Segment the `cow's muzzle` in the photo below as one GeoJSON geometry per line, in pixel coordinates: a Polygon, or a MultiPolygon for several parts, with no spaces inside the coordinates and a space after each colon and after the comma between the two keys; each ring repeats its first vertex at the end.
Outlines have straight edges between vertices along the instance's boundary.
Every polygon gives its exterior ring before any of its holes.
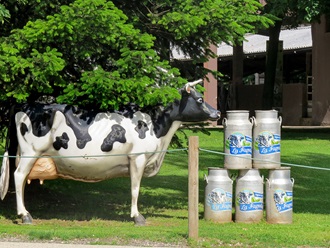
{"type": "Polygon", "coordinates": [[[220,119],[221,115],[221,112],[219,111],[216,111],[212,112],[209,118],[211,121],[215,121],[219,119],[220,119]]]}

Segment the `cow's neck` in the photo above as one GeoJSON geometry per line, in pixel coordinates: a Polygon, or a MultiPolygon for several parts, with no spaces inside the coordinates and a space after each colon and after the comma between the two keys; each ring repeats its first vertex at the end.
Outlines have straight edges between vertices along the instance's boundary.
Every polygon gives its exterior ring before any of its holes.
{"type": "Polygon", "coordinates": [[[150,177],[156,175],[159,171],[163,162],[166,153],[165,152],[161,152],[159,151],[165,151],[167,150],[173,136],[181,124],[181,121],[173,121],[166,133],[165,135],[160,137],[161,142],[160,142],[158,148],[157,146],[157,150],[161,153],[156,153],[152,155],[150,159],[153,163],[148,163],[144,171],[144,176],[150,177]]]}
{"type": "Polygon", "coordinates": [[[173,125],[174,123],[176,113],[176,109],[174,105],[171,106],[167,108],[159,114],[159,113],[154,115],[152,119],[153,119],[153,121],[154,131],[157,138],[160,138],[168,135],[172,137],[177,129],[180,127],[181,123],[180,121],[175,121],[175,125],[173,125]],[[170,129],[172,131],[169,133],[170,129]]]}

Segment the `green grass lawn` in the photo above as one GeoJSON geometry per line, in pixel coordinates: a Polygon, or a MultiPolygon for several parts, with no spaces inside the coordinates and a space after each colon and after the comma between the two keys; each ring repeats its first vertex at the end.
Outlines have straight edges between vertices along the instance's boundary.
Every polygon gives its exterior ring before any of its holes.
{"type": "MultiPolygon", "coordinates": [[[[293,224],[269,224],[263,219],[260,223],[254,224],[234,223],[219,224],[203,220],[204,203],[204,175],[208,173],[208,167],[223,167],[223,155],[201,151],[199,156],[200,160],[199,169],[200,186],[199,211],[200,216],[198,241],[188,239],[188,154],[184,151],[167,153],[160,172],[157,176],[143,179],[139,200],[139,210],[147,219],[147,225],[143,227],[135,227],[130,217],[130,178],[121,178],[95,183],[85,183],[68,180],[45,181],[43,186],[39,186],[37,182],[26,186],[25,203],[34,220],[34,225],[22,225],[16,213],[15,193],[11,191],[0,204],[0,240],[9,239],[13,237],[26,240],[50,240],[70,242],[82,242],[94,244],[104,244],[154,246],[166,244],[170,245],[200,247],[224,247],[228,246],[261,247],[330,247],[330,171],[293,167],[290,174],[295,180],[293,191],[294,196],[293,213],[293,224]]],[[[317,167],[330,168],[330,128],[320,130],[282,130],[281,153],[281,162],[317,167]]],[[[187,132],[188,135],[199,135],[200,148],[216,151],[223,152],[223,131],[219,129],[210,129],[210,136],[200,133],[187,132]]],[[[264,177],[268,178],[268,170],[261,170],[264,177]]],[[[231,171],[234,178],[238,171],[231,171]]]]}

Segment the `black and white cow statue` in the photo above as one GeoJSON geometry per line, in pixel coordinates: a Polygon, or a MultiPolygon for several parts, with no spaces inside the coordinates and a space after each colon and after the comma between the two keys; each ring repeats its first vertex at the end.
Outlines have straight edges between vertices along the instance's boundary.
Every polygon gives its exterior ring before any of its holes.
{"type": "MultiPolygon", "coordinates": [[[[203,101],[203,96],[192,87],[202,80],[187,83],[180,91],[181,99],[175,101],[155,116],[146,114],[139,111],[126,114],[118,113],[87,111],[68,105],[51,104],[45,105],[41,104],[25,105],[15,116],[17,147],[16,169],[14,174],[18,215],[22,216],[23,223],[32,223],[32,217],[26,209],[24,202],[24,189],[26,181],[33,179],[40,179],[41,183],[46,179],[62,178],[90,182],[94,182],[117,177],[130,176],[131,182],[131,216],[137,225],[145,225],[145,218],[139,213],[137,204],[142,176],[150,177],[156,175],[160,169],[167,149],[174,134],[182,123],[202,122],[208,120],[217,120],[221,113],[203,101]]],[[[1,171],[0,186],[1,199],[3,199],[7,193],[9,181],[9,167],[8,151],[4,157],[1,171]]]]}

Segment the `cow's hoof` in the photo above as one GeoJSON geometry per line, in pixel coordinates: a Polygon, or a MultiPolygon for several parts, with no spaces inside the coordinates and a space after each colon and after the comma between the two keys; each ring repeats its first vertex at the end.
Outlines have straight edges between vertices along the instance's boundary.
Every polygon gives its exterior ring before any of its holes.
{"type": "Polygon", "coordinates": [[[145,226],[146,222],[145,217],[144,219],[143,215],[139,214],[138,216],[134,217],[134,221],[136,226],[145,226]]]}
{"type": "Polygon", "coordinates": [[[32,224],[33,220],[32,215],[31,217],[30,213],[26,213],[28,214],[22,216],[22,223],[25,224],[32,224]]]}

